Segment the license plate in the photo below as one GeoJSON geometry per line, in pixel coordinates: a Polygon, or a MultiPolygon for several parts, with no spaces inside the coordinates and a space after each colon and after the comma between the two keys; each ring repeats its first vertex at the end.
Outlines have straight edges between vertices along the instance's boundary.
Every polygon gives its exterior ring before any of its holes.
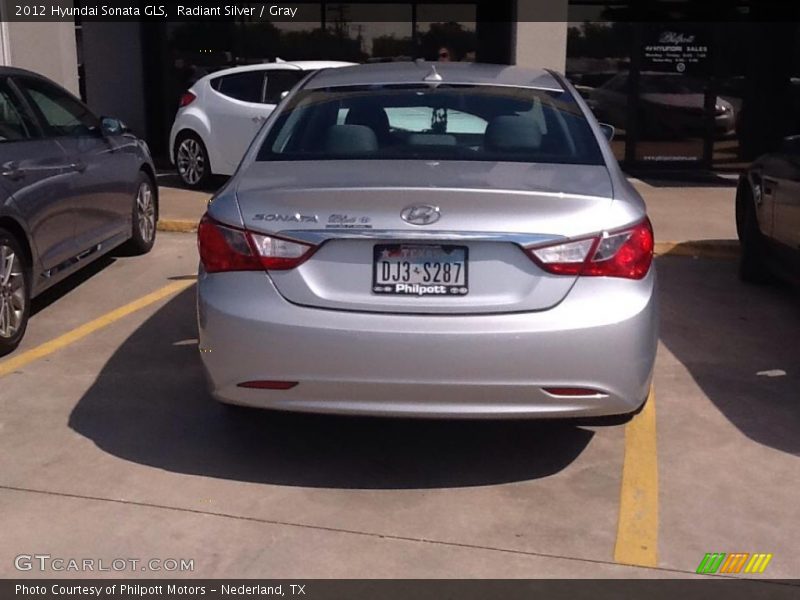
{"type": "Polygon", "coordinates": [[[374,246],[373,263],[373,293],[380,294],[426,296],[462,296],[468,294],[468,248],[464,246],[420,244],[382,244],[374,246]]]}

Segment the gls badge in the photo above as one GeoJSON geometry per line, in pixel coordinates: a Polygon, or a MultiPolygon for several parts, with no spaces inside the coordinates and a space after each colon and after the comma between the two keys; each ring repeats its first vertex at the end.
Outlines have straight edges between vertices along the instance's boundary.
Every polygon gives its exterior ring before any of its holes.
{"type": "Polygon", "coordinates": [[[317,215],[304,215],[299,213],[291,214],[281,214],[275,213],[263,214],[254,214],[253,221],[280,222],[316,223],[317,223],[318,219],[317,215]]]}

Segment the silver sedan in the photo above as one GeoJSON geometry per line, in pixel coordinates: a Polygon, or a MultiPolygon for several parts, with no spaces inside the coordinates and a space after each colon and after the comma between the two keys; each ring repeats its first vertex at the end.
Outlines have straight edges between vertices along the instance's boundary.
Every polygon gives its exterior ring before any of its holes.
{"type": "Polygon", "coordinates": [[[213,198],[198,231],[201,262],[198,290],[200,351],[213,396],[224,403],[293,411],[394,416],[500,418],[608,418],[619,423],[641,409],[648,395],[657,344],[657,303],[652,231],[642,200],[622,175],[599,125],[574,89],[558,73],[504,66],[420,63],[367,65],[318,72],[300,83],[265,123],[231,181],[213,198]]]}

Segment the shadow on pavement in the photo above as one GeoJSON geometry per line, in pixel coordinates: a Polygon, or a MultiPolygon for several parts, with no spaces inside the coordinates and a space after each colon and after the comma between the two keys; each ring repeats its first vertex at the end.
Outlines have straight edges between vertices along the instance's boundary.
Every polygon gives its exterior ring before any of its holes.
{"type": "Polygon", "coordinates": [[[669,350],[687,369],[705,394],[731,423],[750,439],[769,447],[795,455],[800,455],[800,300],[796,290],[783,286],[754,286],[741,283],[737,277],[736,261],[697,260],[675,257],[665,257],[658,260],[659,283],[661,291],[661,340],[669,350]]]}
{"type": "Polygon", "coordinates": [[[31,316],[34,316],[68,294],[115,262],[116,251],[109,255],[105,255],[99,258],[50,288],[32,300],[31,305],[31,316]]]}
{"type": "Polygon", "coordinates": [[[197,350],[193,287],[164,306],[120,346],[70,415],[70,428],[95,442],[103,450],[123,459],[171,471],[252,482],[295,486],[376,489],[405,489],[474,486],[541,478],[557,473],[576,459],[594,436],[593,432],[570,425],[524,421],[430,421],[353,418],[291,414],[258,410],[230,411],[207,397],[197,350]]]}

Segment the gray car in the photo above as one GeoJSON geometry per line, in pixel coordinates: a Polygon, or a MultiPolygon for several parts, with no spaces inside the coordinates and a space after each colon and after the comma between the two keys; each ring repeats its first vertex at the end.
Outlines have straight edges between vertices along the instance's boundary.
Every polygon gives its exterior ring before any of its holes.
{"type": "Polygon", "coordinates": [[[774,276],[796,283],[800,283],[800,134],[784,137],[780,149],[757,158],[740,177],[736,197],[736,218],[737,230],[742,249],[740,264],[740,278],[746,282],[761,283],[768,281],[774,276]]]}
{"type": "Polygon", "coordinates": [[[98,118],[74,96],[48,79],[22,69],[0,68],[0,355],[10,352],[19,344],[26,330],[31,299],[97,258],[126,242],[131,253],[148,252],[154,244],[157,216],[157,191],[154,167],[146,144],[126,130],[124,124],[113,118],[98,118]]]}
{"type": "Polygon", "coordinates": [[[618,423],[641,409],[648,396],[657,344],[657,302],[652,233],[643,202],[619,170],[600,127],[574,89],[560,75],[547,71],[493,65],[415,62],[366,65],[320,72],[304,80],[279,106],[256,137],[234,177],[211,201],[198,233],[201,262],[198,289],[200,352],[213,396],[224,403],[293,411],[414,417],[537,418],[605,417],[618,423]]]}

